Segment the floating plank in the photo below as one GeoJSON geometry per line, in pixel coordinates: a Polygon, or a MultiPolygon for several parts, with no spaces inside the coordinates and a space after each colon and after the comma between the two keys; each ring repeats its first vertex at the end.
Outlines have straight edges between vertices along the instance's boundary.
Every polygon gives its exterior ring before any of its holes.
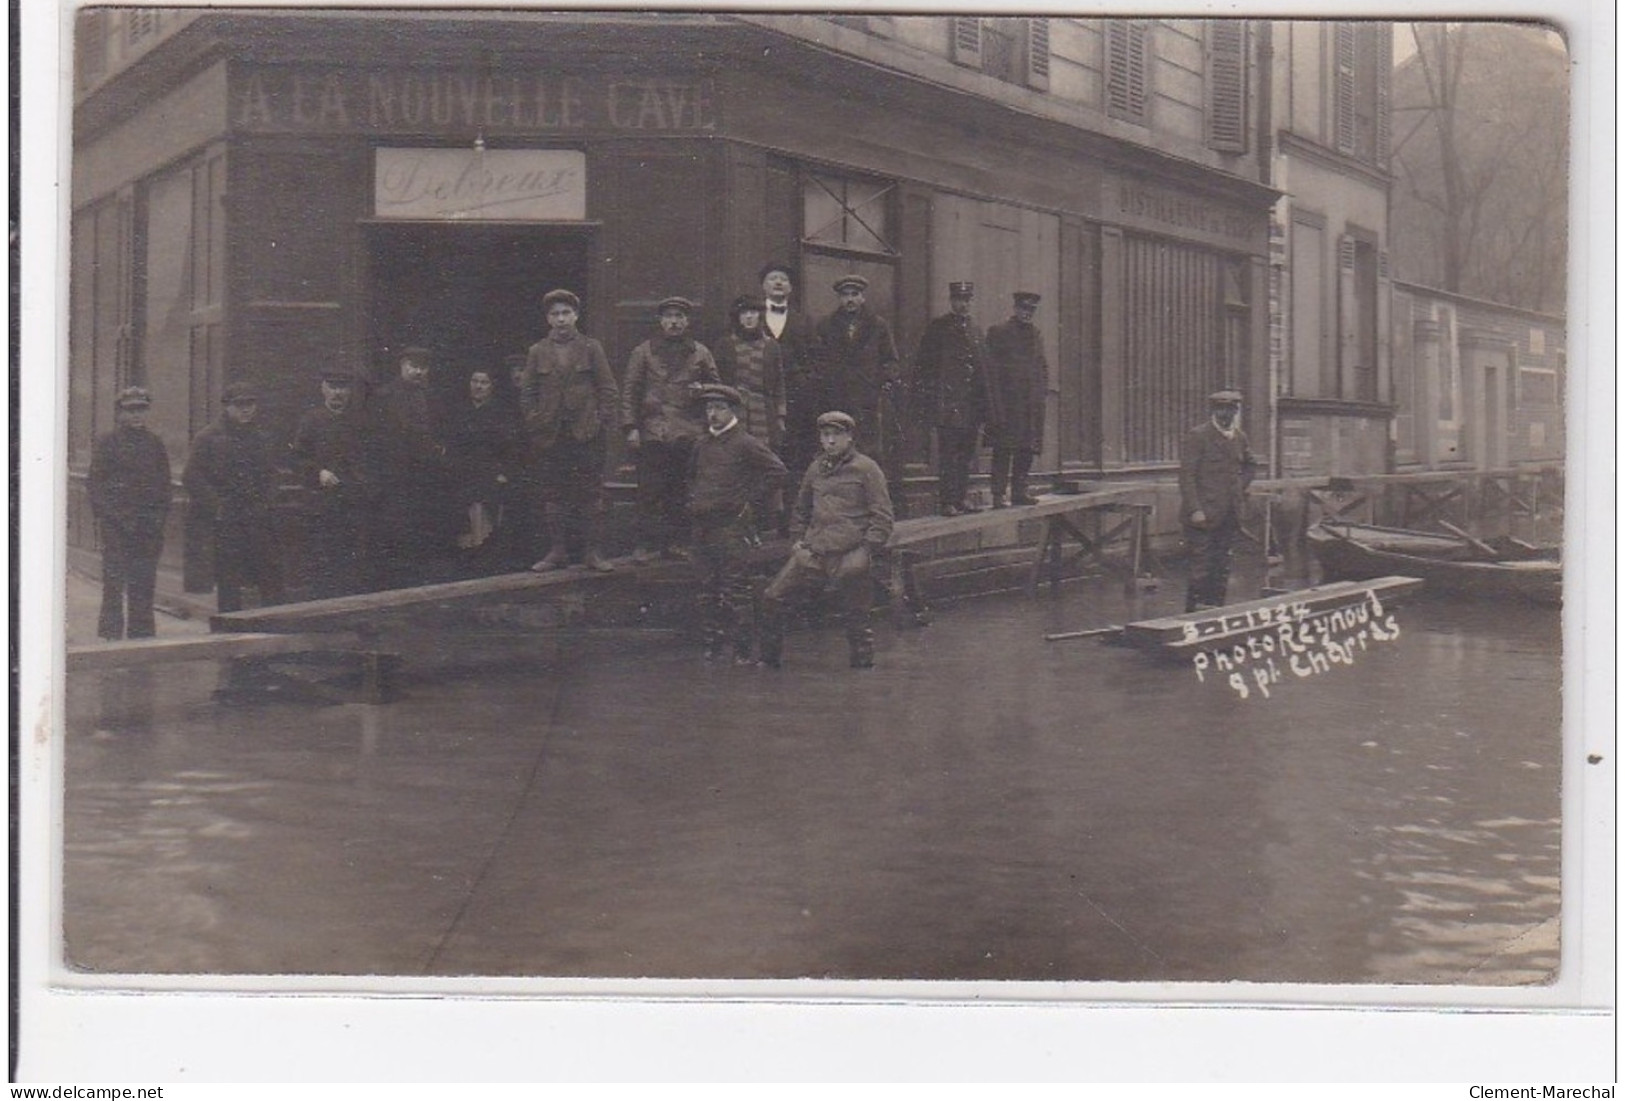
{"type": "Polygon", "coordinates": [[[1345,581],[1315,586],[1287,594],[1129,624],[1124,627],[1123,641],[1146,649],[1183,653],[1274,630],[1342,609],[1370,603],[1378,607],[1396,603],[1422,590],[1423,582],[1417,578],[1392,576],[1362,581],[1345,581]]]}
{"type": "Polygon", "coordinates": [[[313,632],[309,633],[264,633],[218,634],[134,640],[70,646],[67,650],[67,668],[72,671],[99,670],[201,660],[216,660],[326,651],[358,651],[362,644],[355,632],[313,632]]]}

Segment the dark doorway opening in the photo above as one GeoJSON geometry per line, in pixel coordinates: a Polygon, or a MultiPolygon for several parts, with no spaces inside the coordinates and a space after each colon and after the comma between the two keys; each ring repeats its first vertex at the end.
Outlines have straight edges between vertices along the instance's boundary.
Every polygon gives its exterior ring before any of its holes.
{"type": "Polygon", "coordinates": [[[380,384],[391,379],[400,350],[416,344],[433,350],[436,364],[429,383],[442,410],[463,398],[469,373],[478,367],[492,371],[500,389],[505,387],[504,357],[525,351],[547,331],[539,302],[548,290],[564,287],[586,297],[588,230],[584,227],[410,223],[369,225],[370,307],[369,346],[372,380],[380,384]]]}

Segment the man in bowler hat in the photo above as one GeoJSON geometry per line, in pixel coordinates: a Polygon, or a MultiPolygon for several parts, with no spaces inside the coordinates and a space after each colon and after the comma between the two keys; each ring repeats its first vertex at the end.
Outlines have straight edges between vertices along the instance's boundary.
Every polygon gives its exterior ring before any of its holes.
{"type": "Polygon", "coordinates": [[[1258,467],[1247,437],[1238,424],[1243,396],[1235,389],[1223,389],[1208,396],[1209,418],[1186,434],[1180,449],[1181,522],[1191,565],[1185,610],[1189,612],[1225,604],[1232,546],[1239,531],[1246,490],[1258,467]]]}
{"type": "Polygon", "coordinates": [[[152,398],[145,388],[133,386],[121,391],[115,401],[115,428],[96,441],[88,476],[89,499],[100,528],[102,547],[102,597],[97,632],[102,639],[147,638],[156,635],[154,604],[157,570],[172,493],[170,464],[163,442],[145,426],[152,398]]]}
{"type": "Polygon", "coordinates": [[[896,392],[900,384],[899,358],[890,324],[866,304],[867,278],[854,274],[841,277],[832,285],[841,303],[818,327],[818,341],[825,373],[826,395],[832,406],[854,417],[857,450],[877,461],[890,477],[900,444],[901,430],[896,392]]]}
{"type": "Polygon", "coordinates": [[[370,512],[377,496],[377,485],[371,469],[367,436],[354,399],[354,375],[345,369],[325,369],[321,375],[321,404],[305,412],[297,425],[292,446],[295,474],[306,493],[308,522],[306,571],[312,598],[328,598],[359,592],[364,588],[363,571],[370,512]]]}

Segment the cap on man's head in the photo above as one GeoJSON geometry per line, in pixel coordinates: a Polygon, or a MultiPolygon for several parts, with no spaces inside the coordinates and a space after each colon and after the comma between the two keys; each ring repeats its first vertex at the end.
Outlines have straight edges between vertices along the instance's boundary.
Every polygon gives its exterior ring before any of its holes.
{"type": "Polygon", "coordinates": [[[733,406],[743,406],[743,397],[739,390],[731,386],[718,383],[708,383],[697,388],[695,396],[696,401],[702,404],[714,400],[724,401],[733,406]]]}
{"type": "Polygon", "coordinates": [[[528,356],[524,353],[512,353],[504,356],[503,362],[506,369],[510,372],[525,367],[528,363],[528,356]]]}
{"type": "Polygon", "coordinates": [[[679,296],[670,296],[657,303],[657,314],[663,314],[670,310],[676,310],[690,316],[696,308],[694,303],[685,297],[679,296]]]}
{"type": "Polygon", "coordinates": [[[1239,405],[1243,404],[1243,396],[1240,391],[1233,389],[1222,389],[1211,393],[1208,397],[1208,404],[1214,406],[1239,405]]]}
{"type": "Polygon", "coordinates": [[[949,295],[951,299],[969,299],[974,297],[974,283],[966,281],[949,282],[949,295]]]}
{"type": "Polygon", "coordinates": [[[326,368],[321,371],[321,381],[330,385],[339,386],[349,386],[354,384],[354,372],[344,368],[326,368]]]}
{"type": "Polygon", "coordinates": [[[247,404],[258,403],[258,394],[254,387],[248,383],[236,382],[225,387],[222,399],[224,405],[247,404]]]}
{"type": "Polygon", "coordinates": [[[850,433],[855,431],[856,425],[854,418],[844,412],[836,411],[830,411],[822,414],[817,418],[817,427],[821,428],[828,427],[834,427],[842,429],[850,433]]]}
{"type": "Polygon", "coordinates": [[[542,305],[544,311],[550,309],[557,304],[564,304],[579,312],[581,308],[581,301],[578,295],[568,289],[556,289],[548,292],[543,296],[542,305]]]}
{"type": "Polygon", "coordinates": [[[867,279],[859,275],[851,274],[842,277],[834,282],[833,289],[837,293],[850,289],[862,292],[867,290],[869,283],[867,279]]]}
{"type": "Polygon", "coordinates": [[[761,312],[766,308],[762,297],[748,294],[742,294],[734,300],[730,311],[735,315],[750,310],[761,312]]]}
{"type": "Polygon", "coordinates": [[[427,347],[414,345],[403,348],[398,357],[399,362],[411,361],[426,367],[431,365],[434,357],[433,352],[427,347]]]}
{"type": "Polygon", "coordinates": [[[150,393],[146,388],[138,386],[131,386],[120,391],[115,400],[115,408],[124,409],[147,408],[152,404],[150,393]]]}
{"type": "Polygon", "coordinates": [[[769,261],[758,271],[758,281],[765,280],[768,275],[774,272],[782,273],[794,282],[795,273],[791,265],[778,261],[769,261]]]}
{"type": "Polygon", "coordinates": [[[1013,302],[1016,307],[1036,307],[1040,302],[1042,297],[1039,293],[1027,291],[1018,291],[1013,293],[1013,302]]]}

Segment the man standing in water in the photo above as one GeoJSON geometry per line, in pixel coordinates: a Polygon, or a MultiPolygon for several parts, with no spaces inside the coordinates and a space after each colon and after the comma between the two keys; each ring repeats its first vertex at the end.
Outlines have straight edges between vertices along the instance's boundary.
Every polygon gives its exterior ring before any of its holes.
{"type": "Polygon", "coordinates": [[[1209,395],[1210,418],[1186,434],[1180,452],[1181,521],[1190,561],[1190,577],[1185,608],[1186,612],[1225,605],[1232,544],[1239,531],[1246,490],[1253,478],[1257,465],[1244,432],[1238,427],[1243,395],[1238,391],[1226,388],[1209,395]]]}

